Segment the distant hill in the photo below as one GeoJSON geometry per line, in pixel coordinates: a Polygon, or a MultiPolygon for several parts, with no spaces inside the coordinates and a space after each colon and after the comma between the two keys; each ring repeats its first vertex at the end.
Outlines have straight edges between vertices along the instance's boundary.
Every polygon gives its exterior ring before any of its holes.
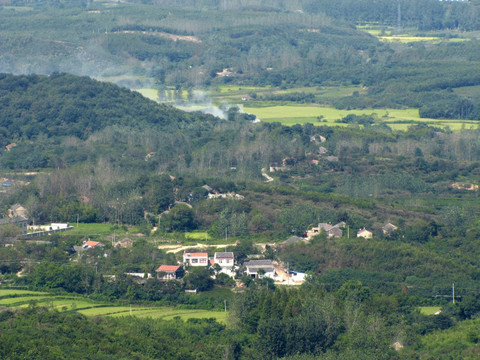
{"type": "Polygon", "coordinates": [[[6,74],[0,74],[0,145],[4,146],[10,142],[21,139],[30,140],[41,134],[51,137],[56,136],[75,136],[83,140],[94,132],[112,125],[119,125],[136,127],[149,125],[164,129],[168,128],[177,129],[196,121],[212,121],[214,117],[197,113],[187,113],[166,105],[158,104],[145,98],[140,94],[112,84],[100,82],[89,78],[57,73],[49,76],[33,75],[26,75],[18,76],[6,74]]]}

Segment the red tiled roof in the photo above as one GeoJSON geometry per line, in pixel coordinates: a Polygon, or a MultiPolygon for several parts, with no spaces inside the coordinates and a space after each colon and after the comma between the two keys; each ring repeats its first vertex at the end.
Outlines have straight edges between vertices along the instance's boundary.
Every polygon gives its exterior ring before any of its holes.
{"type": "Polygon", "coordinates": [[[162,265],[155,271],[160,272],[176,272],[179,268],[179,266],[173,265],[162,265]]]}
{"type": "Polygon", "coordinates": [[[85,245],[92,247],[94,247],[99,244],[99,242],[93,241],[89,241],[85,242],[85,245]]]}
{"type": "Polygon", "coordinates": [[[208,257],[208,253],[204,252],[202,253],[185,253],[184,256],[191,257],[208,257]]]}

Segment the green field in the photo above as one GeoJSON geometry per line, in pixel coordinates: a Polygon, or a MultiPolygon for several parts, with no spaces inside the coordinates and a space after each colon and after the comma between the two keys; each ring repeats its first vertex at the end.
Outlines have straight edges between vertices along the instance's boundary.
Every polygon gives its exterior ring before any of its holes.
{"type": "Polygon", "coordinates": [[[48,294],[44,292],[39,292],[27,290],[23,290],[5,289],[1,289],[0,292],[0,298],[8,296],[13,296],[32,295],[36,295],[38,296],[48,294]]]}
{"type": "Polygon", "coordinates": [[[69,225],[74,226],[74,229],[64,232],[57,233],[64,236],[78,235],[83,236],[88,236],[93,238],[97,236],[104,236],[112,234],[115,232],[117,235],[126,233],[122,228],[112,229],[112,224],[92,223],[81,223],[77,224],[73,223],[69,225]]]}
{"type": "Polygon", "coordinates": [[[208,236],[207,232],[195,231],[193,232],[186,232],[185,234],[185,238],[189,239],[200,240],[208,240],[208,236]]]}
{"type": "MultiPolygon", "coordinates": [[[[371,108],[347,110],[334,108],[330,106],[326,106],[307,104],[296,104],[288,101],[256,100],[242,101],[241,97],[248,93],[254,92],[261,96],[295,93],[313,93],[317,100],[326,104],[331,103],[334,99],[352,95],[353,92],[363,93],[365,91],[360,85],[342,86],[307,87],[285,89],[266,87],[261,87],[230,85],[223,85],[210,89],[211,96],[214,102],[218,105],[226,101],[242,104],[244,112],[255,114],[263,122],[279,122],[287,126],[310,123],[317,125],[347,126],[347,124],[337,123],[336,121],[350,114],[361,115],[372,115],[377,118],[377,123],[384,123],[393,129],[405,131],[414,123],[424,123],[443,128],[448,128],[454,131],[479,127],[479,122],[472,120],[433,119],[427,118],[420,118],[418,108],[399,109],[375,109],[371,108]]],[[[476,99],[480,96],[479,87],[465,87],[458,90],[461,95],[476,99]]],[[[153,100],[158,100],[158,90],[145,88],[137,90],[144,96],[153,100]]],[[[188,111],[200,111],[208,105],[180,106],[180,109],[188,111]]],[[[191,234],[190,239],[197,239],[196,235],[191,234]]],[[[187,96],[184,91],[183,97],[187,96]]]]}
{"type": "Polygon", "coordinates": [[[145,97],[151,100],[156,101],[158,100],[158,90],[156,89],[149,88],[146,88],[142,89],[138,89],[134,91],[136,91],[143,95],[145,97]]]}
{"type": "Polygon", "coordinates": [[[439,306],[421,306],[423,307],[419,307],[420,313],[424,315],[433,315],[437,312],[441,310],[441,307],[439,306]]]}
{"type": "Polygon", "coordinates": [[[312,123],[318,125],[344,126],[348,125],[334,122],[350,114],[361,115],[373,115],[381,122],[385,123],[395,130],[405,130],[414,123],[425,123],[444,128],[448,126],[453,130],[459,130],[463,127],[469,128],[473,126],[475,128],[478,126],[479,122],[471,120],[442,120],[436,119],[420,118],[418,109],[411,108],[407,109],[373,109],[351,110],[341,110],[330,107],[326,107],[309,105],[301,106],[289,105],[285,106],[257,107],[244,107],[244,111],[254,114],[261,120],[265,122],[279,122],[285,125],[312,123]],[[320,123],[318,117],[322,117],[320,123]]]}
{"type": "Polygon", "coordinates": [[[111,304],[101,303],[79,296],[63,296],[49,295],[44,292],[39,292],[20,290],[0,289],[0,306],[15,307],[25,307],[34,304],[37,306],[43,306],[56,309],[60,311],[74,311],[89,316],[125,316],[148,317],[159,319],[170,320],[179,317],[184,320],[191,318],[201,319],[208,318],[214,318],[219,322],[226,323],[228,313],[220,311],[213,311],[193,309],[180,309],[175,307],[161,306],[140,306],[136,305],[128,306],[120,306],[111,304]]]}

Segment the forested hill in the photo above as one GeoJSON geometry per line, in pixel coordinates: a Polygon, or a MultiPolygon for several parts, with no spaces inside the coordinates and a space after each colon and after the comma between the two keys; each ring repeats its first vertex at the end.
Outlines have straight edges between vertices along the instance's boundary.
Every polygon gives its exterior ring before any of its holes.
{"type": "Polygon", "coordinates": [[[93,80],[87,77],[80,77],[68,74],[53,74],[49,76],[30,75],[26,76],[19,76],[4,74],[0,74],[0,145],[4,146],[10,142],[20,139],[33,139],[41,133],[49,137],[58,136],[74,136],[84,139],[94,132],[112,125],[119,125],[135,127],[150,125],[163,129],[169,128],[177,129],[197,121],[214,121],[214,117],[197,113],[187,113],[166,105],[158,104],[145,98],[138,93],[114,85],[93,80]]]}

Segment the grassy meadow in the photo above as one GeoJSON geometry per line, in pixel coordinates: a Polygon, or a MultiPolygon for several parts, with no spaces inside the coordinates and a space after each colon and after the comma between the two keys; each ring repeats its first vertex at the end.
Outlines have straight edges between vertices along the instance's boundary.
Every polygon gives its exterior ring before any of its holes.
{"type": "Polygon", "coordinates": [[[127,232],[121,227],[114,227],[110,224],[96,223],[78,223],[78,227],[76,223],[69,224],[75,228],[64,232],[56,233],[60,236],[72,236],[89,238],[95,240],[103,239],[107,236],[115,234],[119,236],[125,235],[127,232]]]}
{"type": "Polygon", "coordinates": [[[171,320],[178,317],[184,320],[192,318],[198,319],[209,318],[214,318],[219,322],[226,323],[227,319],[227,312],[219,311],[213,311],[194,309],[182,309],[174,307],[164,306],[140,306],[136,305],[126,306],[120,306],[112,304],[97,302],[80,296],[58,295],[53,295],[43,292],[38,292],[22,290],[0,289],[0,307],[26,307],[32,305],[49,307],[61,311],[68,311],[77,312],[87,316],[124,316],[147,317],[158,319],[171,320]]]}

